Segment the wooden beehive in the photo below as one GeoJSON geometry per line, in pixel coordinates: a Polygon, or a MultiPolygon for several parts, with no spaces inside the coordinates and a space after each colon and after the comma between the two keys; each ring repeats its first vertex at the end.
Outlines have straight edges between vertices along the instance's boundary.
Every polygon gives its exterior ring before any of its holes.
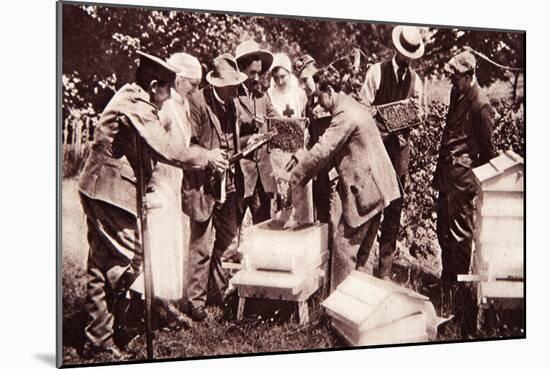
{"type": "Polygon", "coordinates": [[[353,346],[389,344],[412,342],[424,342],[436,337],[437,326],[446,320],[437,317],[433,306],[427,297],[388,281],[381,280],[359,271],[353,271],[322,304],[331,318],[334,329],[353,346]]]}
{"type": "Polygon", "coordinates": [[[309,270],[317,268],[321,263],[321,258],[328,249],[328,225],[320,223],[302,225],[285,230],[282,223],[273,220],[269,220],[253,226],[248,233],[248,238],[242,247],[244,262],[246,270],[264,270],[288,272],[295,274],[306,274],[309,270]]]}
{"type": "Polygon", "coordinates": [[[321,287],[324,282],[325,270],[328,258],[328,225],[319,223],[304,225],[286,230],[280,222],[269,220],[251,227],[247,241],[241,247],[243,255],[243,268],[233,277],[232,282],[237,288],[240,297],[237,318],[242,319],[245,298],[263,298],[298,302],[300,323],[304,324],[308,322],[307,301],[311,295],[321,287]]]}
{"type": "MultiPolygon", "coordinates": [[[[476,200],[476,218],[475,245],[473,265],[474,278],[470,280],[478,281],[478,304],[505,304],[505,307],[512,307],[523,298],[524,251],[524,169],[523,158],[512,151],[508,151],[484,165],[473,170],[481,190],[476,200]]],[[[469,280],[462,276],[461,280],[469,280]]]]}

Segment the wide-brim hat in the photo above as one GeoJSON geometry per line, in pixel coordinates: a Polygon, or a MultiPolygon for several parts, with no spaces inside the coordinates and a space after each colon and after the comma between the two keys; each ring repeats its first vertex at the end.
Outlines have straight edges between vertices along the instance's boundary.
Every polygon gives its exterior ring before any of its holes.
{"type": "Polygon", "coordinates": [[[423,56],[425,50],[425,46],[420,32],[417,27],[405,26],[396,26],[393,30],[392,34],[392,38],[393,44],[397,51],[404,56],[411,59],[417,59],[423,56]]]}
{"type": "Polygon", "coordinates": [[[214,65],[212,70],[207,74],[206,79],[209,84],[215,87],[237,86],[247,80],[248,76],[238,70],[237,63],[231,54],[225,53],[215,58],[213,62],[214,65]]]}
{"type": "Polygon", "coordinates": [[[140,65],[157,69],[160,67],[160,69],[164,69],[168,72],[170,72],[175,74],[181,71],[179,68],[169,63],[158,57],[149,54],[139,50],[136,50],[137,54],[140,55],[140,65]]]}
{"type": "Polygon", "coordinates": [[[179,76],[192,79],[202,79],[202,66],[197,58],[189,54],[181,52],[173,54],[167,61],[170,64],[177,67],[180,71],[176,74],[179,76]]]}
{"type": "Polygon", "coordinates": [[[247,40],[238,45],[235,51],[235,59],[238,63],[238,61],[248,57],[257,56],[262,62],[262,66],[261,73],[263,74],[269,70],[273,62],[273,57],[272,53],[266,50],[260,48],[260,46],[255,41],[251,40],[247,40]]]}

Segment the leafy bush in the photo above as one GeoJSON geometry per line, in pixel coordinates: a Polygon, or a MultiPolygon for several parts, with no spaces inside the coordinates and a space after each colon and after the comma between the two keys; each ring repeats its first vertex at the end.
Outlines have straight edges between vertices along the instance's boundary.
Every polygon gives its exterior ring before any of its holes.
{"type": "Polygon", "coordinates": [[[525,157],[525,143],[524,139],[525,125],[524,112],[522,103],[513,102],[511,99],[502,99],[491,102],[496,112],[496,117],[493,129],[493,142],[497,150],[505,151],[511,149],[521,156],[525,157]]]}
{"type": "Polygon", "coordinates": [[[414,258],[428,258],[436,254],[434,242],[435,234],[436,206],[435,208],[436,194],[432,184],[433,174],[435,169],[448,106],[440,102],[433,102],[426,107],[424,124],[411,132],[411,158],[409,168],[409,176],[405,186],[405,190],[401,231],[400,238],[405,241],[405,247],[414,258]]]}

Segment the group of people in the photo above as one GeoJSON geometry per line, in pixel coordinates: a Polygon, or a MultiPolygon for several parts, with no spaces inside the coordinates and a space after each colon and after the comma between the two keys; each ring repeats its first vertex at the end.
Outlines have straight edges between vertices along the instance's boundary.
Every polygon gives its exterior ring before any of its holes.
{"type": "MultiPolygon", "coordinates": [[[[143,290],[143,254],[139,224],[140,184],[144,183],[146,219],[151,247],[154,289],[159,307],[176,317],[185,312],[197,323],[207,318],[206,302],[224,304],[230,293],[228,271],[222,267],[222,261],[240,261],[238,245],[245,212],[249,209],[254,225],[271,218],[273,196],[278,191],[267,148],[262,147],[231,165],[229,159],[268,130],[266,118],[309,118],[309,139],[304,149],[296,152],[286,166],[288,172],[281,174],[294,189],[313,181],[313,197],[318,221],[329,222],[331,251],[331,291],[354,269],[364,267],[380,228],[377,277],[389,280],[399,230],[405,184],[410,158],[410,126],[391,132],[371,107],[407,99],[420,101],[423,82],[410,66],[412,60],[422,57],[425,45],[416,27],[396,26],[392,32],[393,58],[368,68],[360,103],[342,91],[342,75],[332,67],[320,68],[310,55],[299,56],[293,64],[285,53],[272,54],[251,40],[243,41],[232,54],[224,53],[216,57],[201,89],[202,71],[200,61],[187,53],[176,53],[166,60],[141,52],[135,80],[118,90],[103,112],[96,127],[92,147],[79,181],[79,190],[88,228],[87,297],[86,355],[104,351],[118,358],[123,355],[113,340],[115,325],[114,309],[117,302],[143,290]],[[171,304],[179,300],[186,304],[171,304]]],[[[442,286],[451,290],[458,274],[467,273],[470,262],[473,227],[473,200],[477,191],[472,168],[489,160],[493,153],[491,144],[492,108],[476,81],[476,59],[471,53],[463,52],[453,57],[444,68],[452,84],[450,104],[434,182],[439,191],[437,233],[442,252],[442,286]]]]}

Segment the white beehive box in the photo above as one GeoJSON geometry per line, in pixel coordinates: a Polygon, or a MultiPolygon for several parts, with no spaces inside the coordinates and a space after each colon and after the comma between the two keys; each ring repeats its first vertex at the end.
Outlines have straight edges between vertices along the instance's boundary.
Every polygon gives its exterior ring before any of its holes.
{"type": "Polygon", "coordinates": [[[298,302],[300,324],[308,323],[307,299],[323,285],[328,256],[328,225],[319,223],[305,225],[289,229],[283,229],[282,224],[271,219],[263,223],[253,226],[248,233],[248,238],[241,248],[243,255],[243,268],[233,278],[231,282],[237,287],[240,299],[237,318],[242,319],[245,298],[263,298],[292,301],[298,302]]]}
{"type": "Polygon", "coordinates": [[[353,271],[322,304],[333,321],[334,328],[351,344],[356,346],[388,344],[411,342],[421,342],[436,338],[437,326],[446,320],[437,317],[433,306],[427,297],[388,281],[381,280],[359,271],[353,271]]]}
{"type": "Polygon", "coordinates": [[[499,299],[523,299],[524,231],[524,164],[523,158],[512,151],[508,151],[493,159],[488,163],[473,170],[481,190],[476,202],[476,214],[474,263],[474,273],[478,278],[480,282],[478,286],[478,303],[494,302],[499,299]]]}
{"type": "Polygon", "coordinates": [[[248,234],[248,238],[242,248],[244,265],[246,270],[258,270],[288,272],[295,274],[306,274],[310,271],[319,267],[323,257],[328,250],[328,225],[319,223],[313,224],[308,224],[289,229],[283,229],[282,223],[269,220],[252,227],[248,234]]]}

